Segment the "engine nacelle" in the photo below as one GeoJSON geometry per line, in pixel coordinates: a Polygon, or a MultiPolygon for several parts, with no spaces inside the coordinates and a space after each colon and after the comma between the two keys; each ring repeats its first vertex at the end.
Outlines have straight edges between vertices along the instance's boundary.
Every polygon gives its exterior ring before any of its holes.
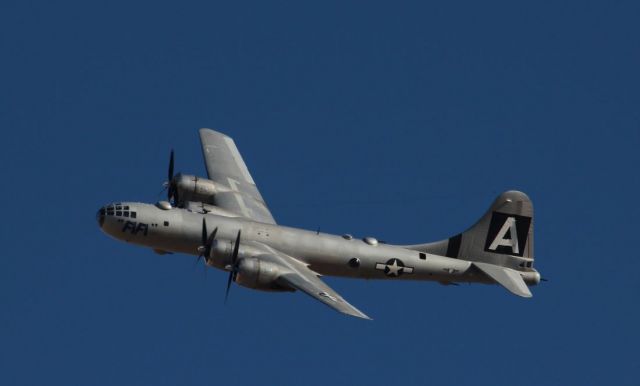
{"type": "Polygon", "coordinates": [[[293,290],[279,285],[276,281],[278,277],[282,272],[281,267],[273,263],[255,258],[244,258],[239,261],[239,265],[236,279],[236,283],[249,288],[267,291],[291,291],[293,290]]]}
{"type": "Polygon", "coordinates": [[[223,192],[229,191],[229,189],[213,181],[195,176],[178,174],[174,178],[172,182],[174,184],[180,202],[183,203],[188,201],[214,204],[213,200],[216,194],[223,192]]]}

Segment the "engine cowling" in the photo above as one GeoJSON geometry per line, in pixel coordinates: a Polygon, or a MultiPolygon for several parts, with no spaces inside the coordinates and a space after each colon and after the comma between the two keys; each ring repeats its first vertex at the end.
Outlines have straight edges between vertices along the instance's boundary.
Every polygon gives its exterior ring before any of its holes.
{"type": "Polygon", "coordinates": [[[213,204],[215,195],[222,192],[229,191],[229,189],[211,180],[191,175],[178,174],[174,178],[172,182],[174,185],[181,203],[187,202],[187,201],[208,203],[213,204]]]}
{"type": "Polygon", "coordinates": [[[267,291],[291,291],[293,290],[282,286],[277,283],[278,276],[283,273],[281,267],[273,263],[255,258],[242,258],[239,262],[238,270],[235,282],[249,288],[267,291]]]}

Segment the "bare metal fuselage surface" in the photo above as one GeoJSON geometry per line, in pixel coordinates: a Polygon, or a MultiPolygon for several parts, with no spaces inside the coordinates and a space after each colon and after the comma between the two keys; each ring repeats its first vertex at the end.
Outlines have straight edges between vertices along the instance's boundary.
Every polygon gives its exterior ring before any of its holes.
{"type": "MultiPolygon", "coordinates": [[[[256,242],[296,257],[314,271],[324,275],[371,279],[396,279],[431,280],[445,283],[452,282],[488,282],[487,278],[473,269],[470,261],[424,253],[398,246],[381,243],[368,244],[366,240],[309,231],[295,228],[256,222],[240,218],[201,213],[179,208],[162,209],[155,205],[131,202],[118,204],[136,213],[136,218],[104,217],[101,225],[104,232],[119,240],[151,248],[157,251],[198,255],[201,242],[201,225],[204,217],[209,229],[219,228],[218,237],[223,241],[217,247],[232,250],[232,240],[240,229],[244,239],[249,240],[239,249],[242,255],[260,254],[260,250],[252,247],[256,242]]],[[[211,258],[208,265],[222,269],[230,263],[224,259],[211,258]]],[[[535,281],[533,276],[524,281],[535,281]]],[[[227,252],[219,256],[229,256],[227,252]]]]}

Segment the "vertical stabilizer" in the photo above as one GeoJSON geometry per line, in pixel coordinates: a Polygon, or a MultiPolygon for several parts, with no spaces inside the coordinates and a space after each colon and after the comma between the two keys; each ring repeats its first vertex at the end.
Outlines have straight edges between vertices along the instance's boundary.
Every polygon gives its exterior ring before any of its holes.
{"type": "Polygon", "coordinates": [[[520,270],[532,267],[534,256],[534,237],[533,206],[531,201],[527,195],[518,191],[507,191],[498,196],[489,209],[478,222],[464,232],[439,242],[411,246],[409,248],[453,258],[458,258],[476,262],[487,263],[520,270]]]}

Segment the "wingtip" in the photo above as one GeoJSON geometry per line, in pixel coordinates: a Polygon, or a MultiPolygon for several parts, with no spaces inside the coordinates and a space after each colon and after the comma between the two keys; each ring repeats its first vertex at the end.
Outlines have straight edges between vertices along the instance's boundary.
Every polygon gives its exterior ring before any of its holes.
{"type": "Polygon", "coordinates": [[[207,133],[218,135],[230,138],[229,135],[226,134],[218,130],[216,130],[209,128],[201,128],[200,127],[199,132],[201,135],[207,133]]]}
{"type": "Polygon", "coordinates": [[[349,313],[351,312],[341,312],[343,313],[346,315],[347,315],[361,319],[368,320],[372,320],[374,319],[370,317],[359,310],[356,309],[357,312],[349,313]]]}

